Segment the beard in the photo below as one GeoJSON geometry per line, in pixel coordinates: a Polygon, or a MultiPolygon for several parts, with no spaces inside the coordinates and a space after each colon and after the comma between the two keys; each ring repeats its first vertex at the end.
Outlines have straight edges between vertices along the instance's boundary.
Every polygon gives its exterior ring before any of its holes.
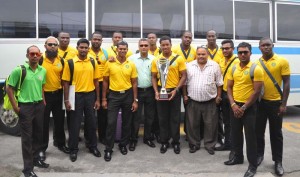
{"type": "Polygon", "coordinates": [[[58,54],[58,51],[54,51],[46,50],[46,52],[45,52],[47,57],[50,58],[56,58],[58,54]]]}

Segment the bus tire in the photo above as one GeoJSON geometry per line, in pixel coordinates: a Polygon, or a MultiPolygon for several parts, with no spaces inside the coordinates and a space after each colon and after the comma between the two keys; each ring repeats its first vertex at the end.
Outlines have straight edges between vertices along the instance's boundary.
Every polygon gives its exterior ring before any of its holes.
{"type": "Polygon", "coordinates": [[[3,107],[3,103],[1,103],[0,106],[0,130],[5,133],[15,136],[20,136],[20,132],[19,117],[15,114],[13,110],[5,110],[3,107]]]}

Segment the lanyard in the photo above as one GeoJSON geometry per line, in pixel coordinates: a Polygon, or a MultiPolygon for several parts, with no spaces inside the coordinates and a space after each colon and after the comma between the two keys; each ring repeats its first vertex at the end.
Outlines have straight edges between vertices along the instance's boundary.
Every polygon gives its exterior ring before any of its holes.
{"type": "Polygon", "coordinates": [[[186,60],[188,59],[190,53],[191,47],[189,47],[188,51],[186,54],[184,49],[182,45],[183,44],[180,44],[181,50],[186,60]]]}
{"type": "Polygon", "coordinates": [[[213,60],[218,50],[218,46],[217,45],[215,53],[213,54],[210,53],[208,49],[208,52],[209,54],[211,59],[213,60]]]}

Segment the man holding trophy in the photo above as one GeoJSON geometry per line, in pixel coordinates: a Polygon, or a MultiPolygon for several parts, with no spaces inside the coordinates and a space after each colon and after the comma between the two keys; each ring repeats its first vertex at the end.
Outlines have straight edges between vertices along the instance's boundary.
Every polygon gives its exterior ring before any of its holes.
{"type": "Polygon", "coordinates": [[[180,89],[185,82],[186,78],[186,65],[184,59],[178,55],[172,53],[171,49],[172,45],[171,42],[171,38],[167,36],[160,37],[160,45],[162,52],[152,63],[152,82],[155,93],[155,98],[157,101],[157,108],[160,130],[161,144],[160,152],[165,153],[169,146],[169,141],[172,137],[172,141],[171,143],[174,149],[175,154],[180,154],[180,145],[179,141],[180,137],[180,113],[181,104],[180,89]]]}

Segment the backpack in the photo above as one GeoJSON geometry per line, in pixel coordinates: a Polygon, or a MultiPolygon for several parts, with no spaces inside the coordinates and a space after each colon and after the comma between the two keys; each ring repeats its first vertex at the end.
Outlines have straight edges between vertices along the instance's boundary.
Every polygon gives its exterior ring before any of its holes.
{"type": "MultiPolygon", "coordinates": [[[[73,59],[72,59],[68,60],[68,61],[70,72],[70,78],[69,85],[72,85],[73,76],[74,72],[74,64],[73,59]]],[[[95,60],[91,57],[90,56],[90,61],[95,71],[95,60]]]]}
{"type": "MultiPolygon", "coordinates": [[[[252,81],[253,83],[254,76],[254,72],[257,65],[256,63],[252,63],[251,67],[250,68],[250,78],[252,81]]],[[[258,98],[259,102],[264,94],[264,86],[262,86],[260,94],[258,98]]],[[[232,70],[232,77],[236,69],[236,65],[237,64],[233,65],[232,70]]]]}
{"type": "MultiPolygon", "coordinates": [[[[3,100],[4,100],[3,104],[3,108],[6,110],[11,110],[13,109],[7,93],[6,92],[6,88],[8,84],[8,81],[10,77],[10,74],[5,81],[3,91],[4,89],[3,93],[3,97],[4,95],[3,100]]],[[[16,85],[18,85],[17,90],[16,90],[14,95],[15,97],[16,102],[17,102],[17,98],[19,94],[20,89],[23,83],[26,76],[26,69],[24,65],[20,65],[21,70],[19,83],[16,85]]]]}

